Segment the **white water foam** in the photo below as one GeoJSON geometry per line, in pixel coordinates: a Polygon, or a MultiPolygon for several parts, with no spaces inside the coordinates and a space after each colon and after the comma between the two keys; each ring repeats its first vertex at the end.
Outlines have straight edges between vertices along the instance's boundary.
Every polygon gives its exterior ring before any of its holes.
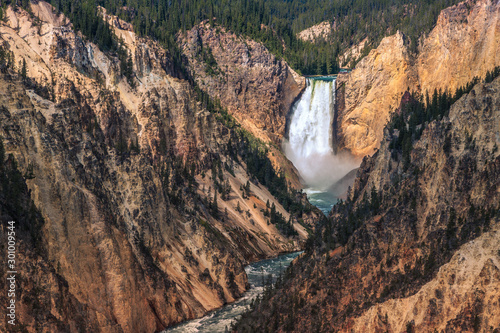
{"type": "Polygon", "coordinates": [[[316,190],[325,191],[350,171],[357,166],[357,162],[349,156],[340,156],[335,154],[332,147],[333,126],[335,95],[335,80],[328,81],[324,80],[307,79],[307,86],[300,99],[293,107],[288,136],[290,140],[283,143],[283,148],[288,159],[292,162],[299,172],[305,184],[312,191],[316,190]]]}

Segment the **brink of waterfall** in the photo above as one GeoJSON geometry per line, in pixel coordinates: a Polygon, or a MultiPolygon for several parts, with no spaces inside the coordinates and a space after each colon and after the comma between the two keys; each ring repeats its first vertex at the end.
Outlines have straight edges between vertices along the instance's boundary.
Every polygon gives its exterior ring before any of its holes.
{"type": "Polygon", "coordinates": [[[358,166],[358,162],[346,154],[340,155],[335,154],[333,147],[334,136],[333,127],[335,95],[335,78],[307,79],[307,87],[299,99],[292,108],[287,141],[284,141],[283,146],[287,158],[292,162],[299,172],[306,187],[306,192],[313,193],[327,192],[335,186],[341,179],[358,166]]]}

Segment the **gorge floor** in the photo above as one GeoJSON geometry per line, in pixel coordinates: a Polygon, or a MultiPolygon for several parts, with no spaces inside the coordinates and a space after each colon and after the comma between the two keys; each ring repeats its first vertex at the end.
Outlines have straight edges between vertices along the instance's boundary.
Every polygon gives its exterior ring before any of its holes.
{"type": "Polygon", "coordinates": [[[303,252],[300,251],[281,255],[275,258],[259,261],[248,265],[245,269],[250,284],[250,288],[243,297],[233,303],[226,305],[220,309],[216,310],[201,318],[189,321],[164,331],[163,333],[201,333],[224,332],[224,330],[229,329],[233,321],[237,319],[243,312],[247,311],[252,301],[258,296],[263,293],[266,281],[271,275],[274,281],[290,264],[290,263],[303,252]]]}

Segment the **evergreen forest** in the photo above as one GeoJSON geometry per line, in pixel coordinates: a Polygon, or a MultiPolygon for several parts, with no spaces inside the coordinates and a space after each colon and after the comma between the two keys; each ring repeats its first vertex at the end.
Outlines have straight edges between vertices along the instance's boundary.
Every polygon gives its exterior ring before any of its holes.
{"type": "MultiPolygon", "coordinates": [[[[226,27],[237,34],[251,38],[262,43],[275,55],[286,60],[293,68],[303,75],[326,74],[336,73],[339,69],[337,58],[352,46],[356,45],[366,38],[368,42],[362,52],[361,57],[365,55],[380,42],[383,37],[393,34],[398,30],[407,35],[412,52],[417,52],[417,40],[423,34],[428,33],[436,21],[440,11],[458,2],[457,0],[421,0],[417,1],[403,0],[315,0],[311,1],[295,0],[178,0],[171,1],[157,0],[51,0],[52,4],[59,12],[63,12],[84,35],[98,44],[102,49],[117,52],[120,58],[126,59],[127,54],[122,51],[110,28],[102,20],[98,14],[98,6],[105,7],[109,14],[114,14],[124,20],[132,23],[136,32],[143,36],[149,36],[161,42],[170,52],[178,68],[182,68],[182,59],[176,43],[176,36],[180,31],[184,31],[205,20],[209,20],[212,24],[226,27]],[[313,43],[300,40],[295,36],[298,32],[324,21],[331,22],[334,32],[326,39],[317,40],[313,43]]],[[[21,0],[15,3],[27,9],[29,0],[21,0]]],[[[356,58],[349,63],[354,66],[356,58]]]]}

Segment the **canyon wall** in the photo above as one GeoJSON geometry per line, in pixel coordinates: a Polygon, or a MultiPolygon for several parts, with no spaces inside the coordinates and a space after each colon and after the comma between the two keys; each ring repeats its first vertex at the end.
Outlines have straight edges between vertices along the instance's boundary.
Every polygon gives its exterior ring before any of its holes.
{"type": "MultiPolygon", "coordinates": [[[[236,326],[235,331],[354,332],[497,332],[500,328],[499,298],[500,292],[500,255],[499,251],[500,213],[500,80],[498,76],[492,83],[478,83],[469,93],[461,97],[442,118],[431,122],[418,134],[422,124],[410,129],[414,138],[408,152],[401,150],[397,143],[403,133],[393,128],[386,129],[380,148],[372,157],[365,157],[357,175],[355,183],[347,199],[334,207],[327,222],[318,227],[316,235],[309,240],[305,254],[294,263],[277,286],[236,326]]],[[[406,98],[403,109],[415,102],[406,98]]]]}
{"type": "MultiPolygon", "coordinates": [[[[203,107],[190,83],[178,74],[168,52],[157,43],[135,35],[130,25],[101,11],[130,55],[134,75],[127,79],[121,74],[121,65],[116,55],[102,50],[73,29],[71,22],[45,2],[31,3],[32,14],[20,9],[7,8],[5,22],[0,22],[0,43],[13,57],[19,75],[10,70],[2,70],[0,77],[0,131],[8,169],[0,197],[1,237],[6,237],[5,220],[16,220],[19,224],[18,324],[30,331],[154,332],[180,321],[200,316],[239,297],[248,286],[243,268],[248,262],[299,249],[308,232],[293,217],[291,222],[298,235],[286,237],[269,220],[267,202],[288,221],[290,216],[278,201],[247,169],[246,164],[229,152],[237,149],[236,142],[241,142],[243,133],[203,107]],[[19,196],[19,206],[13,209],[9,197],[19,196]],[[8,183],[16,184],[17,192],[9,192],[8,183]]],[[[286,65],[273,59],[268,60],[280,70],[265,74],[280,89],[290,86],[298,93],[300,87],[286,65]]],[[[7,303],[3,290],[0,296],[2,311],[7,303]]],[[[1,289],[6,290],[5,274],[3,270],[1,289]]],[[[0,330],[7,330],[7,324],[2,320],[0,330]]],[[[281,92],[274,100],[286,99],[281,92]]]]}
{"type": "Polygon", "coordinates": [[[202,22],[186,32],[178,35],[177,42],[187,60],[187,66],[197,85],[212,98],[220,101],[222,106],[237,120],[242,127],[267,144],[269,151],[268,156],[273,162],[273,166],[278,172],[283,171],[291,185],[298,190],[302,187],[297,170],[286,158],[280,148],[281,140],[285,134],[287,118],[292,105],[305,87],[305,79],[292,70],[284,60],[280,60],[272,54],[261,44],[250,39],[238,36],[222,27],[215,24],[211,25],[207,22],[202,22]]]}
{"type": "Polygon", "coordinates": [[[234,331],[319,332],[499,332],[500,258],[498,237],[500,230],[500,77],[491,82],[475,81],[472,90],[453,103],[449,112],[441,104],[437,109],[441,113],[430,118],[418,113],[423,107],[414,101],[436,90],[447,90],[452,94],[459,88],[499,66],[500,5],[498,1],[481,0],[465,2],[442,11],[436,26],[429,35],[421,37],[418,54],[410,53],[409,40],[401,33],[386,38],[348,74],[340,74],[337,79],[337,145],[364,159],[347,198],[334,206],[327,221],[322,222],[307,243],[305,254],[296,260],[272,290],[234,327],[234,331]],[[398,116],[393,124],[386,125],[394,111],[398,116]]]}
{"type": "Polygon", "coordinates": [[[337,81],[337,88],[345,97],[345,107],[338,110],[339,114],[337,129],[339,146],[359,157],[371,154],[379,147],[383,134],[383,129],[390,116],[399,105],[400,98],[407,89],[418,92],[423,95],[427,92],[431,95],[435,89],[447,90],[454,94],[456,89],[470,82],[475,76],[484,77],[487,72],[500,65],[500,4],[493,0],[464,1],[442,11],[435,27],[428,36],[423,36],[419,42],[418,54],[409,54],[408,42],[401,33],[383,39],[378,48],[373,50],[357,64],[354,70],[347,75],[341,75],[337,81]]]}
{"type": "Polygon", "coordinates": [[[393,36],[384,38],[377,49],[372,50],[368,56],[362,59],[350,74],[340,74],[336,82],[339,98],[343,100],[344,108],[337,108],[337,119],[336,138],[338,151],[347,150],[356,156],[361,157],[373,153],[374,149],[379,146],[382,137],[383,129],[387,122],[392,111],[391,107],[397,106],[404,91],[413,84],[414,80],[412,73],[410,56],[407,49],[404,36],[400,33],[393,36]]]}
{"type": "Polygon", "coordinates": [[[293,102],[305,87],[305,79],[293,71],[285,61],[278,59],[261,44],[247,38],[240,37],[220,26],[214,27],[204,21],[185,33],[179,35],[178,42],[188,60],[189,69],[195,78],[197,84],[213,98],[217,98],[240,123],[246,129],[262,140],[278,143],[285,133],[286,117],[293,102]]]}

